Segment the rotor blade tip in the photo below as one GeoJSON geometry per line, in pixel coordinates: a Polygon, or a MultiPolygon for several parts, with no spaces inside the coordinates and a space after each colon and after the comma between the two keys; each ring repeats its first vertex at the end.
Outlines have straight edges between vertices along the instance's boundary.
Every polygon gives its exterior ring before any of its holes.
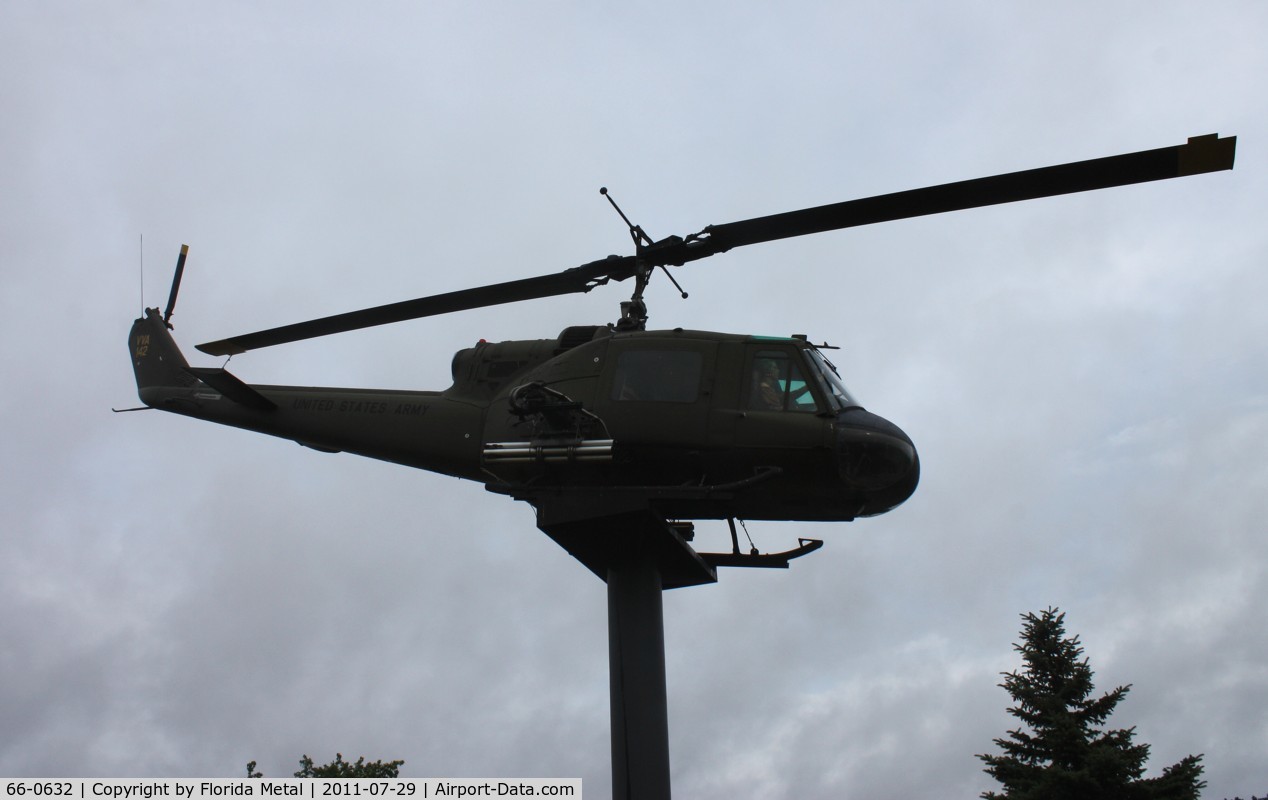
{"type": "Polygon", "coordinates": [[[1179,149],[1178,176],[1185,176],[1232,169],[1235,161],[1236,137],[1232,136],[1221,139],[1217,133],[1213,133],[1189,138],[1186,145],[1179,149]]]}
{"type": "Polygon", "coordinates": [[[238,346],[231,340],[222,340],[220,341],[211,342],[196,345],[196,349],[209,355],[216,356],[230,356],[245,353],[246,349],[238,346]]]}

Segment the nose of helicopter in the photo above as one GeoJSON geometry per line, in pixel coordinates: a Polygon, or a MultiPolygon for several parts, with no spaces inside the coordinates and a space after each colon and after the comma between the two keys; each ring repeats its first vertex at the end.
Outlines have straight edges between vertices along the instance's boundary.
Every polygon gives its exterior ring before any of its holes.
{"type": "Polygon", "coordinates": [[[883,513],[902,503],[915,491],[919,478],[919,459],[913,442],[898,426],[879,416],[856,407],[839,412],[836,423],[838,471],[847,485],[868,497],[862,516],[883,513]]]}

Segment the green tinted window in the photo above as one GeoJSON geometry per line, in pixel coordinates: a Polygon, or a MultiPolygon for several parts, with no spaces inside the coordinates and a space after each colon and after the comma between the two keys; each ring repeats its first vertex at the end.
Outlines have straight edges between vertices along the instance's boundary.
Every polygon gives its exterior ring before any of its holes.
{"type": "Polygon", "coordinates": [[[757,351],[751,364],[747,404],[749,410],[817,412],[819,408],[808,383],[800,367],[786,351],[757,351]]]}

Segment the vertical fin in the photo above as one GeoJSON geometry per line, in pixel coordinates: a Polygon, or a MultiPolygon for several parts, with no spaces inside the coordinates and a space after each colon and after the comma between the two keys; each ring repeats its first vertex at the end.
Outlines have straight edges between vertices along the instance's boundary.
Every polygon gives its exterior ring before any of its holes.
{"type": "Polygon", "coordinates": [[[146,402],[145,392],[146,388],[171,387],[190,387],[197,384],[197,379],[189,373],[188,363],[173,340],[157,308],[146,309],[145,316],[134,321],[129,336],[129,349],[139,393],[143,402],[146,402]]]}

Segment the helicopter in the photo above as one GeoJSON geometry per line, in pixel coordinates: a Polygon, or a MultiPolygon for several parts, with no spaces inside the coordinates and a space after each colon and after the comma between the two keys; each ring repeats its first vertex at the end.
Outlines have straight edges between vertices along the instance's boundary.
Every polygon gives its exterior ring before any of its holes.
{"type": "Polygon", "coordinates": [[[803,538],[796,549],[777,554],[740,553],[734,520],[845,521],[887,513],[907,500],[917,488],[921,466],[914,442],[896,424],[862,407],[824,351],[802,334],[774,337],[683,329],[649,330],[644,290],[658,269],[675,282],[668,269],[762,242],[932,214],[1232,169],[1237,137],[1191,137],[1186,144],[922,188],[706,227],[694,234],[653,240],[627,217],[605,189],[600,189],[629,228],[635,253],[613,255],[558,272],[384,305],[199,344],[196,349],[213,356],[232,356],[265,347],[400,321],[572,293],[633,279],[633,291],[614,323],[570,326],[553,338],[480,343],[455,353],[449,389],[424,391],[247,384],[222,367],[191,367],[172,337],[172,316],[189,247],[182,247],[165,312],[148,307],[130,328],[129,344],[140,400],[152,408],[288,439],[323,453],[345,452],[482,483],[487,490],[532,504],[540,527],[602,578],[615,555],[591,533],[625,515],[661,520],[681,543],[691,540],[694,520],[725,520],[731,525],[732,553],[666,555],[662,562],[693,561],[685,570],[663,565],[667,587],[710,581],[716,566],[782,566],[822,544],[803,538]]]}

